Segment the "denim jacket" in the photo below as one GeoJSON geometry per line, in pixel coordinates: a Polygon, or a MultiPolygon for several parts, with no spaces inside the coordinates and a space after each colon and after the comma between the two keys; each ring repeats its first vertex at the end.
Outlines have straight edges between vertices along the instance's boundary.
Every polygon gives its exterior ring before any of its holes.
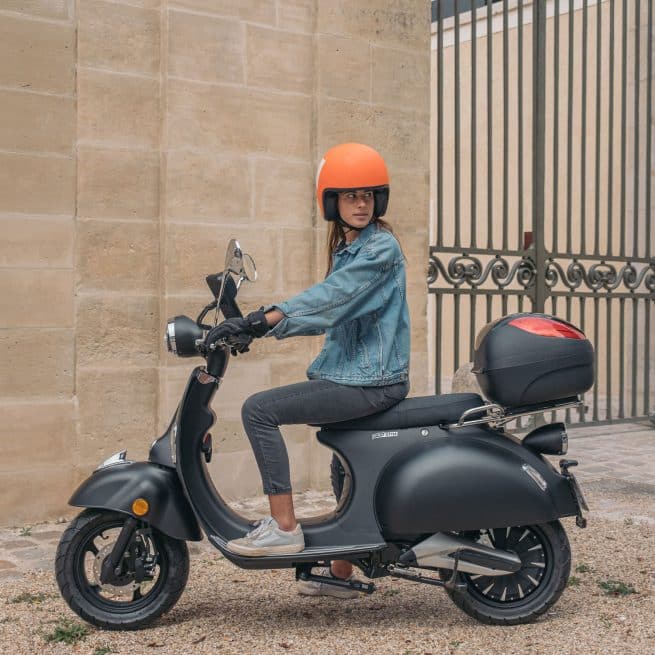
{"type": "Polygon", "coordinates": [[[341,384],[357,386],[382,386],[408,380],[410,340],[409,316],[406,298],[404,258],[397,240],[390,233],[370,223],[350,245],[341,244],[334,254],[332,271],[324,280],[286,301],[273,305],[286,315],[267,335],[280,339],[293,336],[326,334],[324,346],[307,371],[308,379],[325,379],[341,384]]]}

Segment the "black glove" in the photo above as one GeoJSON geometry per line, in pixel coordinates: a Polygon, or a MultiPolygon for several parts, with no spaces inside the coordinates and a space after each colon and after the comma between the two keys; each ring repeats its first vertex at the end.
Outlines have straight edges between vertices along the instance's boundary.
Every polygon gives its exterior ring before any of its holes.
{"type": "Polygon", "coordinates": [[[269,330],[269,327],[262,307],[258,310],[250,313],[243,319],[247,324],[249,328],[249,334],[255,338],[263,337],[269,330]]]}
{"type": "Polygon", "coordinates": [[[245,317],[236,317],[228,319],[211,329],[208,333],[205,339],[205,347],[211,350],[211,346],[219,340],[224,340],[228,343],[234,342],[238,342],[238,346],[234,344],[239,352],[245,352],[243,345],[246,349],[249,342],[254,338],[263,336],[267,333],[269,328],[263,310],[259,310],[249,314],[245,317]]]}

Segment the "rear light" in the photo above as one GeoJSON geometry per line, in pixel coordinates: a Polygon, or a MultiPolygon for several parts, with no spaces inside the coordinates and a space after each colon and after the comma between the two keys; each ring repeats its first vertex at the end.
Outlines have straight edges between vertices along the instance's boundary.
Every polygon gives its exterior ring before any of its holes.
{"type": "Polygon", "coordinates": [[[565,425],[564,423],[559,422],[557,423],[543,425],[529,433],[522,441],[522,445],[527,448],[536,453],[555,455],[565,455],[568,449],[568,438],[565,425]]]}
{"type": "Polygon", "coordinates": [[[536,335],[552,337],[585,340],[586,336],[582,332],[567,324],[553,319],[541,317],[526,316],[511,320],[508,324],[515,327],[536,335]]]}

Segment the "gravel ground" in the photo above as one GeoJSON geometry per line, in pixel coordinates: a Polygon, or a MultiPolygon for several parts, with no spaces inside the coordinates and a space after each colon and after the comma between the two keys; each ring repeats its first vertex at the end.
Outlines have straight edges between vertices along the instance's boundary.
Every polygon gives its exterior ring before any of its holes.
{"type": "Polygon", "coordinates": [[[292,653],[333,654],[372,653],[405,655],[493,653],[514,654],[624,653],[655,654],[655,487],[610,479],[588,483],[584,488],[593,509],[587,530],[579,530],[569,518],[564,521],[573,548],[573,580],[555,607],[535,624],[513,627],[484,626],[463,614],[440,589],[404,581],[381,579],[376,594],[349,601],[298,597],[290,570],[254,572],[240,570],[204,545],[195,547],[188,587],[176,607],[150,629],[131,633],[104,632],[88,627],[88,633],[72,645],[46,641],[62,620],[78,620],[60,598],[51,571],[28,571],[0,582],[0,652],[14,655],[79,653],[85,655],[126,654],[292,653]],[[600,587],[598,581],[617,580],[633,586],[636,593],[623,596],[608,596],[600,587]]]}

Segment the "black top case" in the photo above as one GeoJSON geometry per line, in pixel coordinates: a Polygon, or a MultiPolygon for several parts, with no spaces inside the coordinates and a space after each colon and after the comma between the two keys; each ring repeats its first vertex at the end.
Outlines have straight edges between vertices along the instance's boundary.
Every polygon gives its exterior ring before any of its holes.
{"type": "Polygon", "coordinates": [[[536,313],[519,313],[504,317],[486,325],[477,336],[473,370],[485,396],[490,400],[503,406],[512,408],[543,403],[576,396],[588,390],[594,384],[594,351],[591,343],[579,329],[558,317],[536,313]]]}

